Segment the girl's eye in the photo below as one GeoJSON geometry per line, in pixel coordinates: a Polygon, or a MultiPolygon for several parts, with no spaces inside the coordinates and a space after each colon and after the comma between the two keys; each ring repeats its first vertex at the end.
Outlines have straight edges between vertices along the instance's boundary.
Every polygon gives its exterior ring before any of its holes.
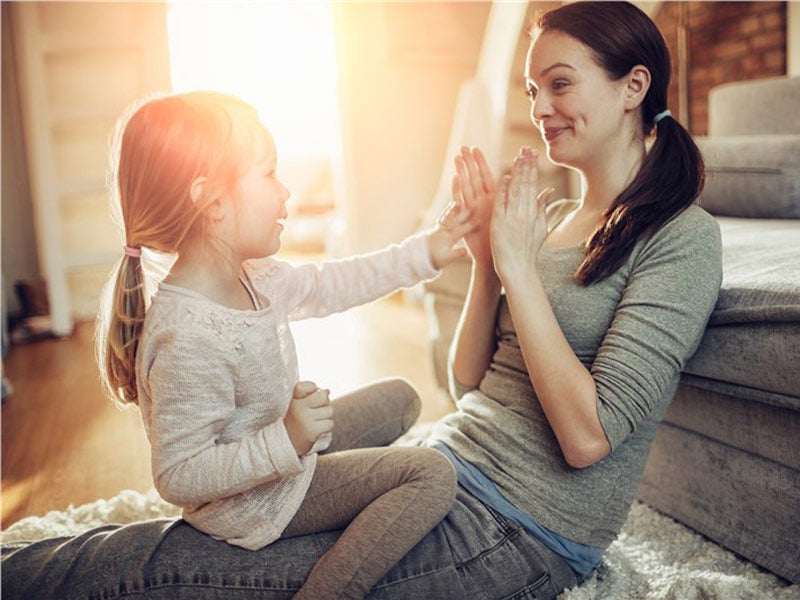
{"type": "Polygon", "coordinates": [[[531,86],[527,86],[525,92],[527,96],[530,100],[534,100],[536,96],[536,90],[535,88],[531,86]]]}

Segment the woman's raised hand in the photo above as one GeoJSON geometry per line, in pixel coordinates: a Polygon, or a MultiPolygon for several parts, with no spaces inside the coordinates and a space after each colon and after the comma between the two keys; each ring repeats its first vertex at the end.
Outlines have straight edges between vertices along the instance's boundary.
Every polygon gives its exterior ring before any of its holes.
{"type": "Polygon", "coordinates": [[[538,189],[538,153],[530,147],[524,146],[516,157],[511,175],[506,175],[501,182],[494,204],[491,221],[491,248],[497,272],[503,282],[509,277],[521,276],[525,277],[535,266],[537,256],[547,234],[545,207],[555,189],[549,187],[540,193],[538,189]]]}
{"type": "Polygon", "coordinates": [[[490,242],[490,223],[496,190],[495,181],[484,155],[478,148],[461,147],[461,153],[454,158],[456,173],[452,180],[452,192],[453,202],[468,207],[475,218],[477,225],[474,230],[465,236],[465,241],[474,262],[484,265],[492,265],[492,255],[490,242]]]}

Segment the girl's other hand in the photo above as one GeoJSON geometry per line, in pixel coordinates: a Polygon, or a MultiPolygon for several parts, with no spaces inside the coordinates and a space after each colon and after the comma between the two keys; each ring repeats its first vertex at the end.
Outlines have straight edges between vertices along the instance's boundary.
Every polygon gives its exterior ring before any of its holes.
{"type": "Polygon", "coordinates": [[[507,277],[524,276],[536,267],[536,258],[547,234],[545,207],[555,189],[549,188],[539,193],[538,188],[538,152],[527,146],[522,148],[515,160],[511,175],[503,177],[493,210],[491,222],[491,247],[498,275],[503,280],[507,277]]]}
{"type": "Polygon", "coordinates": [[[494,177],[482,152],[477,148],[461,147],[461,153],[454,158],[456,169],[452,182],[452,194],[454,202],[462,204],[472,212],[477,224],[475,230],[465,236],[465,241],[473,260],[482,265],[493,265],[490,241],[490,224],[492,213],[492,209],[497,191],[494,177]]]}
{"type": "Polygon", "coordinates": [[[467,252],[465,248],[455,246],[461,239],[472,232],[477,226],[476,218],[472,212],[459,203],[451,202],[439,218],[436,227],[428,234],[428,248],[433,266],[438,270],[448,265],[458,258],[466,256],[467,252]]]}
{"type": "Polygon", "coordinates": [[[292,444],[299,456],[303,456],[308,453],[318,438],[323,434],[331,432],[333,428],[333,410],[330,405],[329,390],[319,388],[311,382],[298,382],[293,391],[293,396],[284,419],[284,424],[292,444]]]}

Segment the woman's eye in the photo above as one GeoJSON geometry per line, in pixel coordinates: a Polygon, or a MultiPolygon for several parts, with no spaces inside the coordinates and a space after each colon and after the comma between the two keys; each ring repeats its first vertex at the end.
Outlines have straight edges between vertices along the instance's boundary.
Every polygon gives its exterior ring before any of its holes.
{"type": "Polygon", "coordinates": [[[527,96],[530,100],[534,100],[536,96],[536,89],[532,87],[528,86],[530,87],[526,87],[526,91],[525,92],[527,96]]]}
{"type": "Polygon", "coordinates": [[[569,85],[569,82],[565,80],[557,80],[553,82],[552,87],[555,91],[562,89],[568,85],[569,85]]]}

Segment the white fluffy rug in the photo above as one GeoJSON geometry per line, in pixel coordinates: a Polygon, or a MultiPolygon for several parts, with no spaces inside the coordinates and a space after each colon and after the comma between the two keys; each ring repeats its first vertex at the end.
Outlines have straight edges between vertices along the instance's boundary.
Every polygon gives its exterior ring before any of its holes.
{"type": "MultiPolygon", "coordinates": [[[[635,503],[620,537],[607,551],[601,569],[579,587],[561,594],[560,600],[654,599],[685,600],[717,599],[724,600],[800,599],[800,585],[790,586],[775,576],[741,559],[671,519],[660,514],[641,503],[635,503]]],[[[178,516],[179,509],[161,500],[154,490],[146,494],[127,490],[110,499],[97,501],[61,512],[52,511],[43,517],[28,517],[12,525],[2,535],[3,542],[77,534],[89,528],[109,523],[123,524],[145,519],[178,516]]]]}

